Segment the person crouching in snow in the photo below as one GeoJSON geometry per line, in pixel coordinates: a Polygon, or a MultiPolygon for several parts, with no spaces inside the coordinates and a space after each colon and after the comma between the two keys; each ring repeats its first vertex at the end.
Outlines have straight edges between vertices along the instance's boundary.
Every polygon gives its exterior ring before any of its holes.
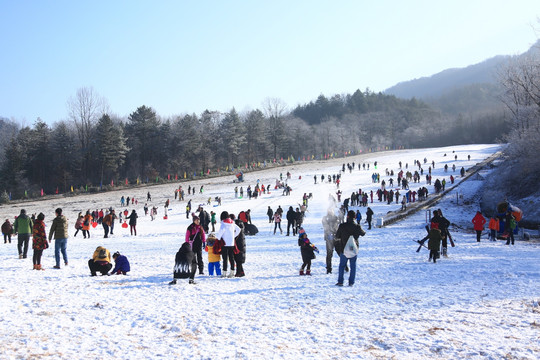
{"type": "Polygon", "coordinates": [[[208,271],[210,276],[214,276],[214,269],[217,276],[221,276],[221,270],[220,259],[221,261],[220,251],[218,251],[218,247],[216,244],[217,240],[213,232],[208,237],[206,243],[205,251],[208,252],[208,271]]]}
{"type": "Polygon", "coordinates": [[[197,264],[195,256],[191,248],[191,246],[188,242],[184,242],[177,253],[176,252],[173,280],[168,284],[172,285],[177,283],[177,279],[184,279],[189,278],[189,284],[195,284],[194,279],[197,268],[197,264]]]}
{"type": "Polygon", "coordinates": [[[94,252],[92,258],[88,261],[88,265],[91,272],[91,276],[96,276],[96,272],[101,272],[102,275],[106,275],[112,267],[110,254],[109,250],[102,246],[98,246],[94,252]]]}
{"type": "Polygon", "coordinates": [[[315,245],[310,242],[304,229],[300,227],[299,232],[298,244],[300,247],[303,263],[300,270],[300,275],[311,275],[311,262],[315,257],[314,251],[319,252],[315,245]],[[307,271],[304,273],[304,269],[307,271]]]}
{"type": "Polygon", "coordinates": [[[119,274],[127,275],[127,272],[131,271],[130,270],[130,264],[126,256],[122,255],[118,252],[113,253],[113,258],[115,262],[115,266],[111,272],[111,274],[121,275],[119,274]]]}

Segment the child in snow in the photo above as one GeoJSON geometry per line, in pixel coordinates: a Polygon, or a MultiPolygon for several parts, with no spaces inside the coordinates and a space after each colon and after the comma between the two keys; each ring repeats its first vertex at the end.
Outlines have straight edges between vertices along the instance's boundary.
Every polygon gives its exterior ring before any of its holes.
{"type": "Polygon", "coordinates": [[[208,267],[209,275],[212,276],[214,275],[214,269],[217,276],[221,276],[221,267],[220,262],[221,258],[216,245],[217,240],[213,232],[207,237],[205,251],[208,252],[208,267]],[[216,251],[214,251],[214,247],[216,247],[216,251]]]}
{"type": "Polygon", "coordinates": [[[300,275],[308,275],[312,275],[310,270],[311,266],[311,262],[315,257],[314,251],[319,252],[316,246],[310,242],[304,229],[300,227],[299,231],[299,235],[298,244],[300,247],[303,263],[300,270],[300,275]],[[304,269],[306,269],[305,274],[304,273],[304,269]]]}
{"type": "Polygon", "coordinates": [[[177,279],[184,279],[189,278],[189,284],[195,284],[194,279],[195,274],[197,269],[197,264],[195,255],[192,250],[191,246],[188,242],[184,242],[179,250],[176,255],[175,259],[174,274],[174,279],[168,284],[172,285],[177,283],[177,279]]]}
{"type": "Polygon", "coordinates": [[[121,275],[119,274],[127,275],[127,272],[131,271],[130,270],[130,264],[126,256],[122,255],[118,252],[113,253],[113,258],[115,262],[115,266],[111,273],[112,274],[121,275]]]}

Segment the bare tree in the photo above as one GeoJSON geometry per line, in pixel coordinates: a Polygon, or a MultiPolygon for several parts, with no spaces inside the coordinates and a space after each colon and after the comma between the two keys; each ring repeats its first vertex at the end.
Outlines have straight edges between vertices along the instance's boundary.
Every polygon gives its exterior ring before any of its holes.
{"type": "Polygon", "coordinates": [[[275,98],[266,98],[263,102],[263,110],[265,113],[268,123],[267,131],[268,129],[269,140],[273,147],[273,151],[274,159],[278,157],[278,149],[283,139],[283,136],[285,131],[283,118],[286,114],[287,106],[281,99],[275,98]]]}
{"type": "Polygon", "coordinates": [[[99,95],[92,87],[83,87],[78,89],[74,97],[70,97],[67,102],[68,112],[69,118],[74,122],[81,148],[83,163],[84,179],[87,180],[89,175],[89,167],[91,156],[91,147],[92,133],[99,118],[103,115],[109,112],[109,105],[107,100],[99,95]]]}

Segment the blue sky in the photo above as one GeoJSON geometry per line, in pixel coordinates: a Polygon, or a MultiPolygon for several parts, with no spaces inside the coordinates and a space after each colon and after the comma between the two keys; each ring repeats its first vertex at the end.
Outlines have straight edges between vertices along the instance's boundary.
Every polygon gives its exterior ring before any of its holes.
{"type": "Polygon", "coordinates": [[[314,99],[320,94],[353,93],[357,88],[381,91],[399,82],[430,75],[448,68],[467,66],[497,55],[514,55],[525,51],[540,37],[540,0],[378,1],[280,1],[54,1],[0,0],[0,116],[9,118],[26,125],[32,125],[39,116],[49,124],[67,118],[67,101],[80,87],[90,87],[107,99],[113,114],[125,117],[142,105],[151,106],[163,117],[209,110],[228,111],[234,106],[239,112],[260,107],[265,97],[279,98],[291,108],[314,99]]]}

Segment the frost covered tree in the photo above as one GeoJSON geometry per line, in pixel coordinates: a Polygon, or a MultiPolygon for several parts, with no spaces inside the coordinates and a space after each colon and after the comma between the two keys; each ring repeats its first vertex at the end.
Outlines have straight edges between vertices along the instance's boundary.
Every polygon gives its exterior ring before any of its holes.
{"type": "MultiPolygon", "coordinates": [[[[510,112],[513,125],[506,138],[509,144],[505,152],[510,156],[514,176],[518,175],[522,179],[534,179],[538,183],[537,175],[540,171],[540,128],[540,41],[526,53],[518,57],[514,57],[500,72],[499,81],[504,90],[502,101],[510,112]]],[[[521,185],[521,189],[526,188],[521,185]]]]}
{"type": "Polygon", "coordinates": [[[92,87],[82,87],[76,91],[75,96],[68,99],[67,104],[69,118],[74,122],[76,129],[81,149],[82,163],[82,167],[84,178],[88,179],[90,175],[90,163],[92,158],[91,145],[94,127],[100,117],[104,114],[109,112],[109,107],[108,102],[105,98],[100,96],[92,87]]]}

